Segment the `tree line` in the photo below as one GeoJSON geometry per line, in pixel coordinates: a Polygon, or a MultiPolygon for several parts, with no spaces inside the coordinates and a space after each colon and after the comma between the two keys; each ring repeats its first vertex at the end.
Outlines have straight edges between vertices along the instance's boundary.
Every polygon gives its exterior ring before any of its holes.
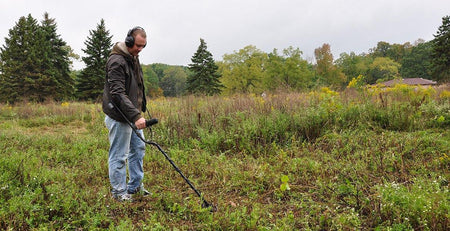
{"type": "MultiPolygon", "coordinates": [[[[173,97],[192,94],[214,95],[218,94],[257,93],[285,90],[301,91],[326,86],[337,89],[345,87],[353,78],[361,77],[366,85],[396,78],[424,78],[446,83],[450,81],[450,16],[442,17],[442,23],[431,41],[418,40],[413,43],[393,44],[381,41],[366,53],[357,54],[353,52],[340,54],[338,58],[334,58],[329,44],[324,44],[314,50],[315,62],[309,62],[302,58],[302,51],[292,46],[281,50],[275,49],[269,53],[263,51],[252,45],[247,46],[230,54],[224,54],[222,60],[216,62],[207,48],[206,42],[202,39],[188,66],[177,66],[157,63],[142,65],[147,95],[151,97],[173,97]]],[[[86,66],[80,71],[70,70],[71,60],[79,58],[57,32],[56,20],[51,18],[45,13],[42,21],[38,21],[30,15],[21,17],[9,33],[4,45],[0,49],[0,102],[34,101],[41,102],[47,100],[98,100],[102,93],[105,74],[105,65],[112,47],[112,38],[102,19],[95,29],[89,31],[89,35],[84,43],[82,60],[86,66]]]]}

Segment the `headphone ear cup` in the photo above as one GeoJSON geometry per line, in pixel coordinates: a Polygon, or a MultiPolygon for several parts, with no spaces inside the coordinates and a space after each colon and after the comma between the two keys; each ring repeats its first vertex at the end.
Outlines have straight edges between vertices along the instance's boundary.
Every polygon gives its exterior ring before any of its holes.
{"type": "Polygon", "coordinates": [[[130,48],[134,46],[134,37],[132,35],[132,30],[130,30],[129,33],[128,33],[126,38],[125,41],[126,46],[130,48]]]}
{"type": "Polygon", "coordinates": [[[133,28],[128,31],[127,36],[125,40],[125,43],[127,47],[132,48],[134,46],[135,40],[133,36],[134,31],[136,30],[140,30],[144,31],[145,30],[141,27],[138,26],[133,28]]]}

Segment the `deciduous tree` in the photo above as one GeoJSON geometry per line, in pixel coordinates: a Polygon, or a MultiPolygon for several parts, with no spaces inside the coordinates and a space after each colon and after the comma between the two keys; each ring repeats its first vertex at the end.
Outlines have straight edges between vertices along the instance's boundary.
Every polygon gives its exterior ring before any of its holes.
{"type": "Polygon", "coordinates": [[[279,55],[276,49],[272,50],[274,51],[268,55],[268,59],[267,63],[265,67],[267,73],[265,76],[265,85],[266,89],[271,90],[275,90],[279,88],[292,89],[299,90],[308,88],[311,84],[313,73],[310,66],[308,65],[307,61],[303,60],[301,57],[302,52],[297,48],[289,47],[283,50],[283,55],[279,55]]]}
{"type": "Polygon", "coordinates": [[[432,74],[432,57],[431,59],[432,51],[432,42],[422,42],[412,47],[410,52],[406,54],[402,60],[400,70],[399,69],[400,75],[404,78],[417,78],[415,77],[421,78],[430,79],[432,74]]]}
{"type": "Polygon", "coordinates": [[[315,49],[315,56],[317,65],[316,66],[316,72],[319,77],[321,84],[337,87],[344,85],[345,81],[345,75],[335,66],[332,53],[329,44],[323,44],[322,47],[315,49]]]}
{"type": "Polygon", "coordinates": [[[379,42],[378,42],[376,47],[371,49],[371,53],[370,54],[373,58],[382,57],[387,57],[394,61],[400,64],[402,60],[405,55],[411,51],[412,45],[408,42],[407,42],[403,44],[391,44],[387,42],[381,41],[379,42]]]}
{"type": "Polygon", "coordinates": [[[186,83],[187,75],[183,68],[179,66],[173,66],[171,67],[170,67],[164,71],[164,76],[161,81],[160,85],[163,91],[165,97],[166,96],[173,97],[180,96],[183,94],[186,88],[186,83]]]}
{"type": "Polygon", "coordinates": [[[152,67],[154,65],[142,65],[143,75],[145,88],[147,92],[146,93],[147,96],[151,97],[155,97],[162,96],[162,90],[159,85],[160,81],[157,74],[156,73],[152,67]]]}
{"type": "Polygon", "coordinates": [[[254,45],[249,45],[232,54],[224,54],[222,63],[220,65],[220,70],[222,74],[222,81],[226,88],[227,93],[231,94],[236,93],[259,93],[263,91],[263,81],[265,77],[264,65],[267,61],[267,54],[258,49],[254,45]]]}
{"type": "Polygon", "coordinates": [[[366,54],[357,55],[353,52],[349,53],[351,54],[345,53],[341,53],[339,58],[335,62],[338,67],[342,70],[346,77],[346,82],[350,82],[353,78],[356,78],[361,75],[366,76],[368,72],[370,63],[374,60],[370,56],[364,55],[366,54]]]}
{"type": "Polygon", "coordinates": [[[399,77],[399,69],[401,65],[398,63],[387,57],[377,57],[369,67],[369,72],[367,78],[367,83],[372,84],[376,83],[378,81],[384,81],[393,79],[399,77]]]}

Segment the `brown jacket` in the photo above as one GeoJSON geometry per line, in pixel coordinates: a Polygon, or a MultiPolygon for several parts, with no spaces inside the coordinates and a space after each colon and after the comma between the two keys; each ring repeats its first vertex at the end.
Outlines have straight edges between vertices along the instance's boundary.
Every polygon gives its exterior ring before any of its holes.
{"type": "Polygon", "coordinates": [[[115,44],[107,61],[106,70],[106,75],[103,96],[103,102],[102,107],[105,114],[117,121],[126,122],[121,114],[114,108],[110,107],[110,103],[120,108],[130,122],[134,122],[141,118],[141,112],[146,112],[146,105],[145,92],[143,78],[143,74],[138,57],[134,57],[130,55],[123,41],[115,44]]]}

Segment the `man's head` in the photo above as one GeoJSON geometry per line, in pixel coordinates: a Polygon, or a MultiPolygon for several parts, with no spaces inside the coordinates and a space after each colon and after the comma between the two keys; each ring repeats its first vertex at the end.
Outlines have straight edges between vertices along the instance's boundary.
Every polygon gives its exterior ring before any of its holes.
{"type": "Polygon", "coordinates": [[[140,27],[134,27],[133,29],[129,30],[129,31],[125,40],[125,43],[127,47],[130,54],[134,56],[137,56],[140,52],[145,47],[147,42],[146,39],[146,33],[144,29],[140,27]]]}

